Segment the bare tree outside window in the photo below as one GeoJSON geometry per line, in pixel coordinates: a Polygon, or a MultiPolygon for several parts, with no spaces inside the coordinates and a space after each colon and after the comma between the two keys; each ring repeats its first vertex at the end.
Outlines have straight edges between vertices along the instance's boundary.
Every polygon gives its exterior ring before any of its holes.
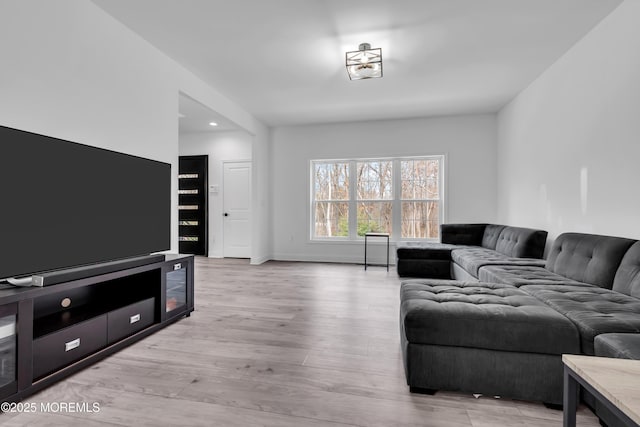
{"type": "Polygon", "coordinates": [[[314,215],[315,231],[314,235],[317,237],[348,237],[349,187],[349,162],[316,163],[314,165],[314,215]]]}
{"type": "Polygon", "coordinates": [[[313,238],[342,238],[355,239],[369,232],[388,232],[397,239],[438,239],[442,208],[442,180],[443,156],[420,157],[422,158],[324,161],[312,161],[312,210],[313,238]]]}
{"type": "Polygon", "coordinates": [[[402,238],[418,238],[435,239],[439,237],[440,186],[440,159],[413,159],[401,161],[402,215],[401,225],[402,229],[402,238]]]}
{"type": "Polygon", "coordinates": [[[358,236],[363,236],[368,232],[380,232],[391,233],[392,229],[393,170],[393,161],[368,161],[366,162],[357,162],[356,166],[357,174],[357,199],[359,202],[357,206],[357,232],[358,236]]]}

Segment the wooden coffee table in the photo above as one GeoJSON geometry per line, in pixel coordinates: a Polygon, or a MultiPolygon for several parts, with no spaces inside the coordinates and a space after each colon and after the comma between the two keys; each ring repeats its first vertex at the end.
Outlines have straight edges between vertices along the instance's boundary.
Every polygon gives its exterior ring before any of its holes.
{"type": "Polygon", "coordinates": [[[564,427],[576,427],[576,412],[579,399],[579,391],[581,387],[589,391],[595,398],[606,406],[622,421],[631,426],[640,426],[640,360],[619,359],[565,354],[562,358],[564,365],[564,427]]]}

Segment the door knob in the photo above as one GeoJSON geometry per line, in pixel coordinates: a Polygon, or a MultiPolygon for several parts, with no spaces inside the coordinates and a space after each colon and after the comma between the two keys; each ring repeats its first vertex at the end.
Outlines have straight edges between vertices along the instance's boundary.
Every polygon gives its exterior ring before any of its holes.
{"type": "Polygon", "coordinates": [[[225,212],[224,215],[226,218],[229,214],[225,212]]]}

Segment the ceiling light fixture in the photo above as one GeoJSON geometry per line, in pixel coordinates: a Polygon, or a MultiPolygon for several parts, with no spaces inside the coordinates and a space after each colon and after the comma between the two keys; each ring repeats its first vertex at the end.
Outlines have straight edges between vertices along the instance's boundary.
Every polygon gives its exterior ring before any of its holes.
{"type": "Polygon", "coordinates": [[[371,49],[370,43],[360,43],[358,51],[346,52],[346,65],[347,71],[351,80],[356,80],[382,77],[382,57],[381,48],[371,49]]]}
{"type": "Polygon", "coordinates": [[[214,126],[214,127],[219,125],[215,122],[210,122],[209,124],[210,126],[214,126]]]}

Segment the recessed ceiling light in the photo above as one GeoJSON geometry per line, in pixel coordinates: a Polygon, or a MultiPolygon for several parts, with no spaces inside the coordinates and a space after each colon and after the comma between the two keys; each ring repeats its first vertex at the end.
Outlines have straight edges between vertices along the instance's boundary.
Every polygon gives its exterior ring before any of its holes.
{"type": "Polygon", "coordinates": [[[209,125],[212,126],[217,126],[219,125],[215,122],[210,122],[209,125]]]}

